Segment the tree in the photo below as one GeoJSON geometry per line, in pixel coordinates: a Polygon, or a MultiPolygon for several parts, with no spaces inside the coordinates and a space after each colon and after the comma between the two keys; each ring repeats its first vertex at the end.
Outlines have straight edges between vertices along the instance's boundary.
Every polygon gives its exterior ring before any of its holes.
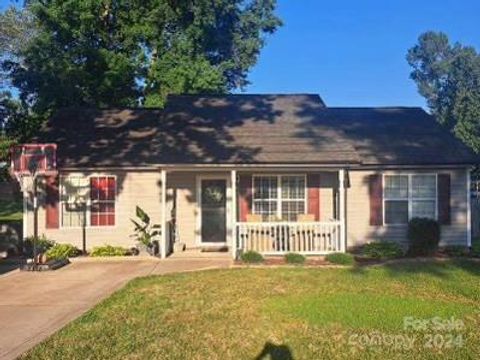
{"type": "Polygon", "coordinates": [[[477,153],[480,153],[480,56],[474,48],[457,44],[450,44],[448,37],[444,33],[426,32],[419,37],[418,43],[408,51],[407,58],[408,63],[414,68],[410,76],[417,84],[420,94],[425,97],[432,113],[440,123],[449,129],[460,139],[477,153]]]}
{"type": "MultiPolygon", "coordinates": [[[[23,121],[24,117],[23,108],[18,100],[14,99],[9,92],[3,90],[0,94],[0,163],[2,163],[0,167],[0,181],[3,181],[9,178],[8,167],[4,166],[3,164],[8,164],[9,158],[9,151],[11,146],[14,145],[18,136],[17,130],[21,128],[21,126],[15,126],[14,124],[20,125],[23,121]]],[[[25,133],[29,133],[29,131],[25,131],[25,133]]]]}
{"type": "Polygon", "coordinates": [[[246,86],[248,72],[256,62],[267,34],[271,34],[282,24],[274,14],[276,0],[102,0],[32,0],[27,3],[36,30],[16,59],[6,59],[3,63],[3,69],[8,72],[13,85],[19,89],[20,99],[37,113],[45,114],[60,107],[71,106],[163,106],[166,96],[173,93],[224,93],[246,86]]]}
{"type": "MultiPolygon", "coordinates": [[[[2,62],[14,62],[21,65],[21,54],[28,46],[36,31],[36,25],[30,11],[28,6],[20,9],[14,6],[10,6],[2,13],[0,13],[0,58],[2,62]]],[[[8,74],[2,71],[0,74],[0,85],[6,87],[10,86],[8,74]]]]}
{"type": "MultiPolygon", "coordinates": [[[[8,72],[3,66],[0,70],[0,85],[2,89],[0,92],[0,162],[8,162],[9,154],[9,149],[15,142],[27,140],[32,134],[38,122],[38,118],[29,114],[28,109],[24,104],[13,96],[9,90],[12,86],[8,72]]],[[[7,8],[4,12],[0,14],[0,60],[2,64],[11,63],[16,63],[20,68],[23,64],[22,52],[27,48],[36,31],[36,25],[27,5],[22,9],[12,6],[7,8]]],[[[3,167],[0,170],[0,181],[8,177],[7,169],[3,167]]]]}

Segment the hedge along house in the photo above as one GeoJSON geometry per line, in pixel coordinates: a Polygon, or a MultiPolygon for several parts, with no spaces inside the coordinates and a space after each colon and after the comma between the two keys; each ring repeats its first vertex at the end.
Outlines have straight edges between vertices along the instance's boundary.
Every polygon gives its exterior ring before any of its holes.
{"type": "MultiPolygon", "coordinates": [[[[138,204],[163,228],[160,244],[162,257],[172,252],[174,242],[185,244],[186,248],[227,247],[234,258],[241,251],[252,249],[265,254],[281,254],[287,252],[314,254],[345,251],[370,241],[383,240],[406,242],[407,221],[415,216],[437,219],[441,224],[441,244],[470,245],[469,168],[478,160],[468,149],[420,108],[327,108],[318,95],[226,95],[222,96],[170,96],[164,109],[132,109],[114,110],[66,109],[56,114],[42,130],[37,141],[57,144],[58,178],[46,179],[39,215],[40,233],[58,242],[64,242],[87,248],[107,244],[130,247],[134,245],[132,222],[138,204]]],[[[29,224],[34,216],[28,212],[29,224]]]]}

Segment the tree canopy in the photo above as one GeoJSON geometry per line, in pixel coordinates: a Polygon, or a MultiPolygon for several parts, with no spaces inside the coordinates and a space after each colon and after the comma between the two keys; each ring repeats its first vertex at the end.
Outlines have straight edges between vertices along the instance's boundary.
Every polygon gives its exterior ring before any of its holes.
{"type": "Polygon", "coordinates": [[[248,85],[247,73],[256,62],[260,51],[264,45],[266,35],[274,33],[281,23],[275,13],[275,0],[82,0],[30,0],[21,14],[9,14],[10,19],[15,18],[30,22],[35,30],[33,35],[20,34],[29,41],[23,41],[16,51],[15,57],[4,57],[3,68],[9,76],[12,84],[19,90],[20,99],[37,113],[41,113],[64,106],[162,106],[167,95],[173,93],[225,93],[248,85]]]}
{"type": "Polygon", "coordinates": [[[417,44],[408,51],[407,60],[413,69],[411,77],[417,84],[420,94],[426,98],[428,106],[439,122],[453,131],[456,136],[477,153],[480,153],[480,56],[473,47],[465,46],[458,43],[452,44],[444,33],[426,32],[419,37],[417,44]]]}
{"type": "MultiPolygon", "coordinates": [[[[14,62],[19,63],[21,60],[21,52],[26,49],[35,31],[35,24],[31,15],[27,8],[21,9],[12,6],[7,8],[4,12],[0,14],[0,58],[2,62],[14,62]]],[[[4,88],[11,85],[8,72],[1,71],[0,74],[0,83],[4,88]]]]}
{"type": "Polygon", "coordinates": [[[112,107],[141,106],[162,107],[168,94],[189,93],[225,93],[248,85],[248,72],[257,61],[267,35],[274,33],[282,23],[275,14],[276,0],[26,0],[23,7],[12,6],[0,13],[0,161],[8,157],[8,148],[14,141],[27,142],[38,128],[42,121],[58,108],[71,106],[112,107]]]}

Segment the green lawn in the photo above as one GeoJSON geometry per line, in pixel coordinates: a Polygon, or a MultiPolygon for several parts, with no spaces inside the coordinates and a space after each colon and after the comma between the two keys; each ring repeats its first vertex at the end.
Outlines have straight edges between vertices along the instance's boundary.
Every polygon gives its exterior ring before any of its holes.
{"type": "Polygon", "coordinates": [[[23,207],[22,202],[20,201],[6,201],[0,200],[0,221],[21,221],[23,217],[22,215],[23,207]]]}
{"type": "Polygon", "coordinates": [[[216,270],[137,279],[25,355],[26,359],[85,359],[89,358],[130,359],[269,359],[388,358],[431,359],[441,357],[464,359],[478,357],[480,353],[480,341],[478,333],[480,326],[480,262],[459,261],[408,263],[378,267],[319,269],[289,268],[216,270]],[[454,318],[462,321],[465,327],[441,331],[430,324],[426,330],[404,330],[403,325],[404,317],[427,319],[437,317],[436,322],[454,318]],[[413,342],[412,348],[402,347],[400,341],[408,336],[413,342]],[[379,343],[363,343],[359,340],[382,339],[379,343]]]}

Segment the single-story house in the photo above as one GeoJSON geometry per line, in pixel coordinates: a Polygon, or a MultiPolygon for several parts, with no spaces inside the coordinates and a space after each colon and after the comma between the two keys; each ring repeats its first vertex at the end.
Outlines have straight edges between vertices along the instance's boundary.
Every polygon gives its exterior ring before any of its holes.
{"type": "MultiPolygon", "coordinates": [[[[176,243],[190,248],[225,247],[236,257],[239,252],[252,249],[265,254],[299,253],[320,254],[345,251],[368,242],[385,240],[406,243],[407,222],[416,216],[437,219],[441,225],[441,244],[470,245],[470,167],[479,161],[474,154],[421,108],[394,107],[376,108],[327,108],[318,95],[182,95],[169,97],[165,109],[113,109],[103,110],[71,108],[60,111],[42,129],[36,141],[57,144],[58,177],[45,179],[39,213],[39,233],[60,243],[70,243],[87,249],[106,244],[132,247],[134,243],[132,236],[136,205],[145,210],[154,222],[161,225],[160,247],[164,256],[172,252],[176,243]]],[[[27,206],[28,232],[33,232],[31,207],[27,206]]]]}

